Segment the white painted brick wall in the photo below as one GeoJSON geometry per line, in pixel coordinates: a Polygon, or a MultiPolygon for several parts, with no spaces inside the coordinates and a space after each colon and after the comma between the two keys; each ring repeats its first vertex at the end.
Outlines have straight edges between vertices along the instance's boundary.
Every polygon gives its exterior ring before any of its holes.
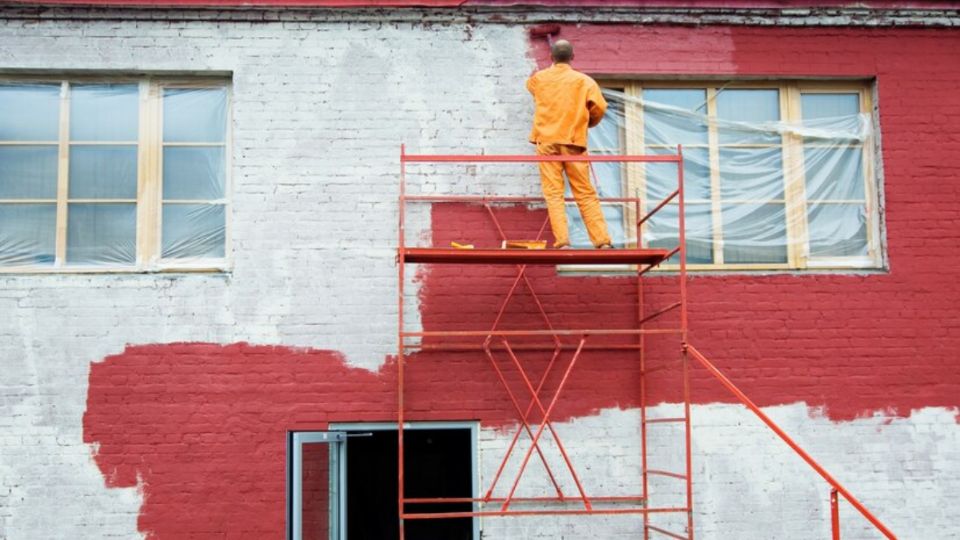
{"type": "MultiPolygon", "coordinates": [[[[531,105],[521,85],[534,64],[526,57],[523,29],[494,26],[470,30],[463,25],[423,27],[408,24],[116,22],[38,22],[0,21],[0,67],[8,69],[233,72],[233,272],[226,275],[0,276],[0,346],[3,378],[0,397],[0,538],[135,537],[140,498],[134,490],[106,489],[80,431],[90,362],[121,351],[125,344],[193,341],[270,343],[340,350],[353,365],[375,368],[396,348],[395,246],[400,143],[406,143],[410,152],[526,152],[526,125],[511,120],[529,115],[531,105]]],[[[416,284],[410,283],[407,319],[417,325],[416,284]]]]}
{"type": "MultiPolygon", "coordinates": [[[[836,423],[800,403],[763,410],[902,539],[960,539],[960,527],[950,509],[951,494],[960,493],[959,457],[960,435],[954,411],[934,407],[915,412],[908,418],[891,420],[883,415],[836,423]]],[[[746,408],[736,405],[711,404],[692,408],[695,529],[698,539],[830,539],[829,486],[746,408]]],[[[640,493],[639,410],[607,409],[598,414],[558,425],[558,430],[588,493],[621,495],[640,493]],[[603,486],[611,479],[622,479],[618,486],[603,486]]],[[[492,538],[642,538],[642,522],[638,517],[484,519],[483,530],[492,538]]],[[[650,427],[648,468],[683,473],[684,467],[682,424],[661,424],[650,427]]],[[[482,430],[480,444],[483,485],[488,485],[500,462],[512,430],[482,430]]],[[[651,507],[682,506],[685,496],[682,480],[650,476],[651,507]]],[[[882,536],[850,505],[840,500],[841,539],[874,539],[882,536]]],[[[682,535],[686,518],[660,515],[650,523],[682,535]]],[[[522,481],[529,495],[549,495],[553,492],[544,474],[536,481],[522,481]]],[[[681,417],[682,405],[661,405],[647,409],[650,417],[681,417]]],[[[543,445],[557,478],[568,480],[554,445],[543,445]]],[[[522,453],[508,464],[505,479],[512,480],[522,453]]],[[[565,493],[577,493],[569,480],[562,487],[565,493]]],[[[542,471],[534,454],[530,467],[542,471]]],[[[497,490],[502,497],[506,492],[505,486],[497,490]]]]}

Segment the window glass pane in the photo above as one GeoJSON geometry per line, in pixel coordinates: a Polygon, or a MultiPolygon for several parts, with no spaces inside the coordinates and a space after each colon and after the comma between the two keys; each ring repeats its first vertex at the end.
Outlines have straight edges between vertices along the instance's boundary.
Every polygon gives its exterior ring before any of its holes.
{"type": "Polygon", "coordinates": [[[60,84],[49,85],[0,85],[0,140],[39,141],[57,141],[59,137],[59,104],[60,84]]]}
{"type": "Polygon", "coordinates": [[[786,213],[784,204],[723,204],[722,212],[724,247],[724,264],[751,263],[787,263],[786,213]]]}
{"type": "Polygon", "coordinates": [[[32,265],[53,265],[55,258],[56,226],[56,204],[0,204],[0,265],[9,266],[32,265]]]}
{"type": "Polygon", "coordinates": [[[861,204],[825,204],[810,205],[808,213],[808,227],[810,239],[810,257],[849,256],[864,256],[868,255],[867,236],[867,215],[865,206],[861,204]]]}
{"type": "Polygon", "coordinates": [[[163,209],[162,257],[166,259],[174,259],[198,257],[223,258],[225,253],[225,206],[216,204],[164,204],[163,209]]]}
{"type": "Polygon", "coordinates": [[[718,128],[718,136],[720,144],[747,143],[765,143],[780,144],[780,135],[772,130],[772,124],[780,120],[779,89],[724,89],[717,92],[717,116],[721,119],[751,125],[744,125],[721,123],[718,128]]]}
{"type": "MultiPolygon", "coordinates": [[[[687,204],[686,223],[687,263],[708,264],[713,262],[713,243],[710,204],[687,204]]],[[[645,226],[644,237],[644,247],[674,249],[678,244],[678,204],[668,204],[651,217],[645,226]]],[[[679,264],[679,253],[668,261],[672,264],[679,264]]],[[[652,210],[656,205],[648,205],[646,211],[652,210]]]]}
{"type": "Polygon", "coordinates": [[[652,102],[702,114],[706,114],[706,89],[699,88],[687,89],[652,89],[648,88],[643,90],[643,97],[644,101],[652,102]]]}
{"type": "MultiPolygon", "coordinates": [[[[598,188],[598,193],[600,197],[620,197],[623,189],[622,163],[617,162],[595,162],[590,164],[589,170],[591,179],[598,188]]],[[[568,182],[566,188],[568,196],[572,196],[568,182]]]]}
{"type": "Polygon", "coordinates": [[[117,263],[122,264],[131,264],[135,263],[136,243],[136,204],[69,204],[68,209],[67,252],[66,257],[68,263],[90,264],[117,263]]]}
{"type": "Polygon", "coordinates": [[[704,120],[706,113],[706,89],[644,89],[643,100],[648,105],[644,107],[644,139],[646,144],[662,144],[674,146],[678,144],[706,144],[708,140],[707,135],[708,129],[704,120]],[[679,112],[657,107],[657,104],[684,110],[679,112]],[[695,114],[684,114],[683,111],[691,112],[695,114]]]}
{"type": "Polygon", "coordinates": [[[588,147],[591,153],[619,154],[624,152],[622,137],[624,116],[623,115],[623,103],[618,101],[610,101],[604,118],[598,125],[588,130],[588,147]]]}
{"type": "Polygon", "coordinates": [[[136,84],[106,85],[75,85],[71,87],[70,100],[70,137],[72,141],[134,141],[138,140],[139,98],[139,90],[136,84]]]}
{"type": "MultiPolygon", "coordinates": [[[[591,180],[598,188],[598,194],[600,198],[612,198],[621,197],[623,182],[621,162],[597,162],[591,164],[590,171],[591,180]]],[[[600,203],[607,225],[609,234],[613,243],[622,246],[627,241],[624,235],[623,216],[623,203],[600,203]]],[[[576,247],[593,247],[578,208],[575,203],[567,203],[567,210],[568,224],[571,246],[576,247]]],[[[568,181],[565,186],[565,197],[573,197],[568,181]]]]}
{"type": "Polygon", "coordinates": [[[218,199],[224,197],[225,169],[224,147],[165,147],[163,158],[163,199],[186,200],[205,200],[218,199]]]}
{"type": "Polygon", "coordinates": [[[39,199],[56,199],[57,188],[58,146],[20,146],[0,146],[0,199],[34,198],[39,199]]]}
{"type": "MultiPolygon", "coordinates": [[[[589,248],[594,247],[590,239],[579,211],[575,204],[567,204],[567,210],[568,224],[571,246],[575,248],[589,248]]],[[[615,246],[623,247],[626,243],[624,229],[623,206],[605,205],[602,208],[603,213],[611,240],[615,246]]]]}
{"type": "Polygon", "coordinates": [[[118,198],[135,199],[137,195],[137,146],[100,146],[72,145],[70,151],[69,170],[69,198],[118,198]]]}
{"type": "Polygon", "coordinates": [[[168,142],[221,142],[225,141],[226,115],[226,88],[207,88],[205,89],[165,89],[163,104],[163,141],[168,142]]]}
{"type": "MultiPolygon", "coordinates": [[[[709,154],[708,149],[704,148],[685,149],[683,150],[684,164],[684,181],[685,197],[686,201],[710,199],[710,187],[709,154]]],[[[646,198],[652,201],[660,202],[678,187],[677,168],[674,163],[645,163],[646,198]]],[[[645,151],[649,154],[676,154],[676,149],[649,148],[645,151]]]]}
{"type": "Polygon", "coordinates": [[[822,199],[865,200],[865,190],[862,163],[862,149],[858,147],[819,147],[807,145],[804,150],[805,174],[808,200],[815,200],[822,199]]]}
{"type": "MultiPolygon", "coordinates": [[[[607,112],[599,125],[588,131],[588,147],[591,154],[620,154],[625,152],[623,144],[623,102],[610,101],[607,112]]],[[[597,188],[599,198],[621,197],[624,185],[621,163],[607,162],[590,163],[589,172],[591,180],[597,188]]],[[[619,203],[602,204],[602,209],[611,239],[615,245],[624,245],[626,241],[623,224],[623,205],[619,203]]],[[[567,212],[570,240],[571,245],[575,247],[593,247],[577,206],[568,202],[567,212]]],[[[568,183],[565,184],[565,197],[573,197],[568,183]]]]}
{"type": "Polygon", "coordinates": [[[719,149],[721,199],[764,201],[784,199],[784,180],[781,147],[773,148],[723,148],[719,149]]]}
{"type": "Polygon", "coordinates": [[[803,119],[811,119],[855,115],[860,113],[860,98],[858,93],[802,93],[801,98],[801,113],[803,119]]]}

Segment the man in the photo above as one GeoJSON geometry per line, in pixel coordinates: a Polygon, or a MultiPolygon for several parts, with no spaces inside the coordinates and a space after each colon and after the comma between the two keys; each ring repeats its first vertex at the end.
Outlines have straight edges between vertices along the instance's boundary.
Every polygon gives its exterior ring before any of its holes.
{"type": "MultiPolygon", "coordinates": [[[[536,73],[527,80],[526,86],[535,99],[535,112],[530,141],[537,145],[537,155],[566,155],[577,156],[586,154],[588,128],[599,124],[608,106],[596,82],[588,76],[572,69],[570,63],[574,57],[572,44],[565,40],[558,40],[551,48],[552,66],[536,73]]],[[[554,248],[564,248],[570,246],[564,199],[563,170],[567,174],[573,194],[593,245],[598,248],[611,248],[612,244],[596,192],[589,178],[589,162],[541,162],[540,167],[542,188],[555,241],[554,248]]]]}

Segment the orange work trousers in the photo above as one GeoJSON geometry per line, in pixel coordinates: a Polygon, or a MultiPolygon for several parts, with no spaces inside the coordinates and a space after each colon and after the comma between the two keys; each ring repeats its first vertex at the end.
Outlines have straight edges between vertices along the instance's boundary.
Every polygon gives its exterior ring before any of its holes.
{"type": "MultiPolygon", "coordinates": [[[[574,198],[586,227],[590,239],[595,247],[610,244],[611,241],[596,191],[589,178],[589,162],[540,162],[540,169],[542,188],[555,241],[554,247],[561,247],[569,245],[569,237],[564,196],[564,187],[563,172],[566,171],[574,198]]],[[[571,145],[544,143],[537,143],[537,155],[581,155],[586,153],[585,149],[571,145]]]]}

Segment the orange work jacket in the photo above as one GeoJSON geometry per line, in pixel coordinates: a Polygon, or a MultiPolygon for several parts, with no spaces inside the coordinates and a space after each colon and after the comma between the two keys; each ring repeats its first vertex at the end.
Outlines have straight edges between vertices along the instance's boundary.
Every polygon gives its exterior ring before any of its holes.
{"type": "Polygon", "coordinates": [[[526,86],[535,99],[535,112],[530,141],[534,143],[548,143],[574,145],[583,148],[587,148],[587,129],[600,123],[607,108],[607,104],[597,83],[590,77],[573,69],[569,64],[557,63],[546,69],[537,72],[527,80],[526,86]]]}

